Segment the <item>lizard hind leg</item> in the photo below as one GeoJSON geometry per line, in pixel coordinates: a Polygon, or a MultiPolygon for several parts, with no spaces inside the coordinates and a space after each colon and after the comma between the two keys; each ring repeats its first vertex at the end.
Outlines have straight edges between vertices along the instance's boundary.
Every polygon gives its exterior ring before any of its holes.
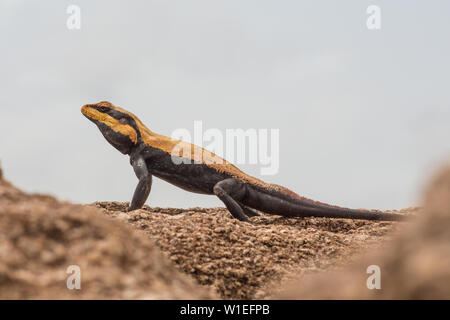
{"type": "Polygon", "coordinates": [[[260,216],[260,214],[256,210],[249,207],[241,204],[241,206],[245,214],[250,217],[260,216]]]}
{"type": "Polygon", "coordinates": [[[213,189],[214,193],[225,205],[233,217],[241,221],[248,221],[248,219],[244,212],[244,209],[239,202],[245,198],[247,192],[246,187],[243,183],[233,178],[229,178],[216,183],[213,189]]]}

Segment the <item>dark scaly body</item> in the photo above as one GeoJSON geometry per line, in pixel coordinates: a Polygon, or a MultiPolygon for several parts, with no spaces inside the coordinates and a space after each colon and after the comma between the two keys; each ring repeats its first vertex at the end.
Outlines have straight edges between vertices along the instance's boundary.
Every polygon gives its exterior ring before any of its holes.
{"type": "Polygon", "coordinates": [[[401,215],[343,208],[322,203],[301,197],[289,189],[273,184],[269,184],[246,174],[232,164],[203,148],[151,132],[135,115],[123,109],[114,106],[108,102],[102,102],[83,106],[82,112],[85,116],[96,124],[108,142],[121,152],[130,155],[130,162],[139,180],[129,210],[140,209],[145,202],[150,192],[153,175],[159,178],[190,192],[215,195],[221,199],[234,217],[246,221],[248,216],[259,215],[254,209],[267,213],[293,217],[311,216],[376,220],[401,220],[405,218],[401,215]]]}

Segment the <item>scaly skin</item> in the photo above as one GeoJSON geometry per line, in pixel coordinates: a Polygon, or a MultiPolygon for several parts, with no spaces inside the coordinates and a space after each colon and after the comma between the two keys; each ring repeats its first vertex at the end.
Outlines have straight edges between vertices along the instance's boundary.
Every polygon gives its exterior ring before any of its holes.
{"type": "Polygon", "coordinates": [[[211,152],[192,144],[157,134],[151,131],[133,114],[106,101],[95,104],[88,104],[82,107],[81,111],[86,117],[97,125],[103,135],[109,143],[122,153],[130,156],[130,162],[139,181],[128,210],[135,210],[141,208],[147,199],[151,189],[153,175],[190,192],[215,195],[222,201],[233,216],[242,221],[247,221],[249,216],[255,216],[259,214],[254,209],[271,214],[276,214],[288,217],[303,217],[307,216],[372,220],[404,220],[405,216],[394,214],[343,208],[307,199],[282,186],[266,183],[243,172],[235,166],[211,152]]]}

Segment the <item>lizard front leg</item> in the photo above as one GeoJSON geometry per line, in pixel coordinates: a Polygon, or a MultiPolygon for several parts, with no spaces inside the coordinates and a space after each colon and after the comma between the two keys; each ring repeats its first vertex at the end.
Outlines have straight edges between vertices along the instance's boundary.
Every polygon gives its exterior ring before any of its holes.
{"type": "Polygon", "coordinates": [[[130,205],[128,211],[139,209],[143,206],[149,195],[151,189],[152,181],[152,176],[149,172],[146,165],[145,160],[142,156],[131,157],[130,161],[136,175],[139,180],[138,185],[137,185],[130,205]]]}
{"type": "Polygon", "coordinates": [[[243,208],[239,202],[246,197],[246,186],[241,182],[233,178],[229,178],[216,183],[213,189],[214,193],[225,205],[231,214],[236,218],[241,221],[248,221],[248,219],[244,212],[243,208]]]}

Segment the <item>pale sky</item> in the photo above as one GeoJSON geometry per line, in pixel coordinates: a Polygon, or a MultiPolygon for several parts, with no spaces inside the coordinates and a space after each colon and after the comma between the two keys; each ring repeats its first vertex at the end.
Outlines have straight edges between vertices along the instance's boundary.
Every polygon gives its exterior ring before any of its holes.
{"type": "MultiPolygon", "coordinates": [[[[61,199],[82,203],[97,201],[129,201],[138,182],[127,158],[108,144],[95,126],[82,116],[80,109],[83,104],[107,100],[136,114],[152,131],[167,135],[180,128],[192,130],[196,120],[202,121],[204,129],[279,129],[280,149],[280,167],[277,175],[260,177],[258,165],[239,165],[242,169],[267,181],[283,185],[307,197],[342,206],[360,208],[396,209],[420,204],[420,193],[428,177],[439,164],[450,157],[450,41],[450,2],[445,0],[421,1],[360,1],[260,1],[199,1],[35,1],[0,0],[1,71],[0,76],[0,159],[6,178],[27,191],[53,194],[61,199]],[[381,30],[367,30],[367,6],[376,4],[381,8],[381,30]],[[68,30],[66,9],[73,3],[81,8],[81,30],[68,30]]],[[[223,204],[213,196],[190,194],[155,178],[147,205],[167,207],[215,206],[223,204]]]]}

